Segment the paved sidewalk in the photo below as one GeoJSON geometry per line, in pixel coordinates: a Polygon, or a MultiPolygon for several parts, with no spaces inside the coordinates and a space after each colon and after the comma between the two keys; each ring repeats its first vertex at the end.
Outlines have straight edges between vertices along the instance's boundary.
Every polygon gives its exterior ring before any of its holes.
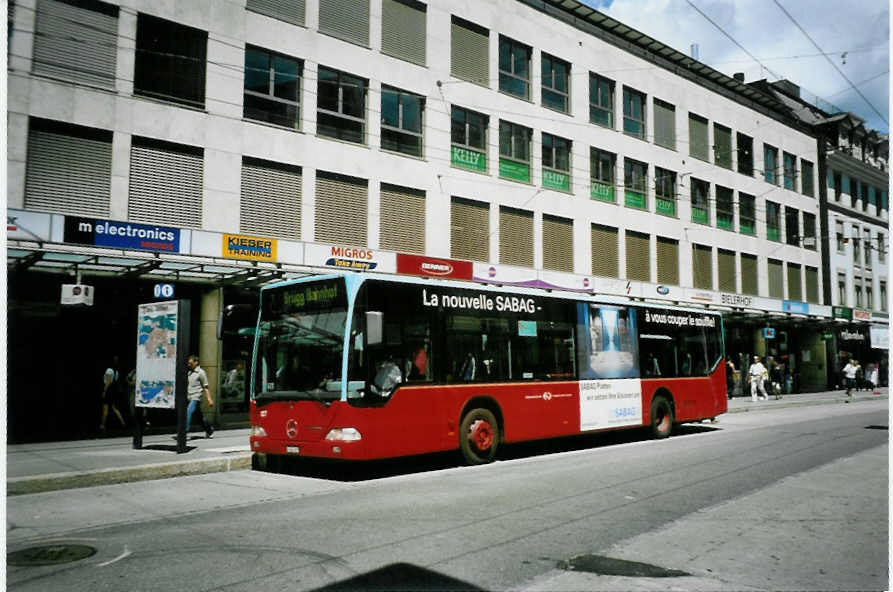
{"type": "MultiPolygon", "coordinates": [[[[142,450],[132,449],[132,438],[126,437],[14,445],[7,446],[6,457],[7,495],[18,495],[57,490],[225,471],[250,469],[249,429],[217,429],[212,440],[197,433],[191,434],[188,453],[177,454],[175,441],[170,434],[144,436],[142,450]]],[[[780,399],[752,402],[750,397],[736,397],[729,401],[729,413],[750,412],[803,405],[847,404],[847,398],[842,390],[830,392],[786,395],[780,399]]],[[[848,401],[854,403],[888,397],[888,388],[882,388],[877,396],[870,391],[857,391],[848,401]]]]}

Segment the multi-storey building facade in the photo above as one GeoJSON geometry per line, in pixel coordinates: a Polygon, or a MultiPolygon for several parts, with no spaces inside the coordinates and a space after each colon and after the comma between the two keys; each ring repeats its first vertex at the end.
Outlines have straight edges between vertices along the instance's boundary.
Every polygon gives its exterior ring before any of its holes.
{"type": "Polygon", "coordinates": [[[831,357],[836,360],[828,380],[840,384],[836,372],[853,356],[864,365],[877,364],[882,366],[880,374],[885,382],[887,374],[889,331],[888,291],[889,209],[888,193],[889,179],[889,136],[866,128],[862,119],[851,113],[829,114],[802,100],[797,86],[787,80],[770,84],[761,81],[753,84],[788,105],[796,116],[815,130],[818,145],[820,174],[826,180],[819,188],[823,286],[825,302],[833,305],[832,314],[835,320],[830,332],[831,357]]]}
{"type": "MultiPolygon", "coordinates": [[[[282,275],[348,267],[403,273],[406,261],[447,270],[460,260],[472,280],[614,294],[708,306],[726,311],[728,354],[740,365],[754,352],[783,359],[801,391],[826,387],[827,350],[818,320],[832,320],[818,232],[821,177],[815,130],[792,115],[777,97],[720,73],[577,2],[510,0],[464,4],[394,0],[231,1],[174,3],[31,0],[12,4],[9,56],[8,197],[10,240],[10,343],[20,342],[22,359],[47,349],[65,382],[47,384],[61,410],[70,404],[72,382],[84,401],[93,396],[106,356],[131,350],[136,303],[152,299],[153,282],[175,283],[177,296],[195,300],[195,345],[216,389],[223,392],[224,375],[247,357],[245,342],[219,344],[212,329],[223,306],[255,296],[243,289],[282,275]],[[58,308],[58,287],[76,276],[97,287],[93,312],[58,308]],[[39,336],[65,334],[61,345],[39,336]],[[76,348],[75,363],[61,359],[76,348]]],[[[11,414],[36,367],[24,361],[11,375],[11,414]]],[[[244,394],[234,396],[232,409],[243,413],[244,394]]]]}

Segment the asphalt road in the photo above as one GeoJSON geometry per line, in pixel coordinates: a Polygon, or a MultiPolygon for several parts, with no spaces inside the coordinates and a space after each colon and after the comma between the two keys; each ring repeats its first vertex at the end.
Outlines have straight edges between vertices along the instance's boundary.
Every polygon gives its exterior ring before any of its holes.
{"type": "Polygon", "coordinates": [[[460,467],[452,456],[374,465],[346,475],[340,467],[315,466],[287,476],[245,471],[18,496],[7,500],[7,552],[16,552],[46,545],[95,547],[97,553],[80,561],[42,566],[7,566],[7,589],[24,591],[167,590],[223,590],[474,589],[497,590],[614,589],[887,589],[887,400],[860,404],[807,407],[723,416],[720,423],[687,426],[669,440],[656,441],[626,434],[512,447],[495,465],[460,467]],[[604,559],[631,559],[673,572],[655,572],[672,578],[656,578],[641,566],[604,559]],[[617,569],[620,581],[605,572],[617,569]]]}

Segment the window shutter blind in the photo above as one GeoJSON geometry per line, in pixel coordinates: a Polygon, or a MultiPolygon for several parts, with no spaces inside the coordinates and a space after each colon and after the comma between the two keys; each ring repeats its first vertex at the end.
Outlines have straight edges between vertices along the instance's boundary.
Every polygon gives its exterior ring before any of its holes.
{"type": "Polygon", "coordinates": [[[533,213],[506,207],[500,207],[500,258],[499,262],[503,264],[530,267],[534,267],[534,255],[533,250],[534,236],[533,213]]]}
{"type": "Polygon", "coordinates": [[[719,291],[728,292],[732,293],[736,292],[735,252],[722,249],[718,249],[718,269],[719,291]]]}
{"type": "Polygon", "coordinates": [[[451,258],[481,261],[489,261],[489,207],[487,203],[453,197],[451,204],[451,258]]]}
{"type": "Polygon", "coordinates": [[[453,17],[451,28],[451,75],[489,88],[489,31],[453,17]]]}
{"type": "Polygon", "coordinates": [[[678,244],[678,240],[662,237],[657,237],[657,280],[659,284],[679,285],[678,244]]]}
{"type": "Polygon", "coordinates": [[[714,161],[716,165],[726,168],[731,168],[732,164],[732,153],[731,130],[722,126],[714,124],[714,161]]]}
{"type": "Polygon", "coordinates": [[[315,241],[333,244],[342,244],[361,247],[367,246],[368,206],[368,181],[331,173],[318,172],[316,182],[316,202],[315,241]]]}
{"type": "MultiPolygon", "coordinates": [[[[112,132],[85,131],[83,135],[71,135],[58,130],[41,129],[40,123],[32,119],[28,139],[25,187],[25,208],[29,210],[105,218],[109,217],[109,205],[111,189],[112,132]]],[[[73,125],[70,134],[78,131],[73,125]]]]}
{"type": "Polygon", "coordinates": [[[788,299],[794,301],[803,301],[802,292],[801,264],[787,263],[788,281],[788,299]]]}
{"type": "Polygon", "coordinates": [[[768,264],[769,296],[772,298],[783,299],[783,288],[784,278],[782,262],[780,261],[769,259],[768,264]]]}
{"type": "Polygon", "coordinates": [[[382,53],[418,64],[425,65],[426,61],[426,7],[411,0],[382,0],[382,53]]]}
{"type": "Polygon", "coordinates": [[[381,210],[380,244],[381,248],[395,251],[420,254],[425,254],[426,244],[425,226],[426,216],[426,199],[423,191],[386,184],[382,184],[380,192],[381,210]]]}
{"type": "Polygon", "coordinates": [[[708,146],[708,128],[707,121],[694,115],[689,115],[689,129],[690,155],[705,161],[709,161],[708,146]]]}
{"type": "Polygon", "coordinates": [[[673,106],[654,99],[654,114],[655,136],[654,140],[656,144],[675,150],[676,143],[675,130],[675,110],[673,106]]]}
{"type": "Polygon", "coordinates": [[[76,5],[55,0],[40,0],[37,7],[32,69],[34,73],[55,76],[108,88],[115,88],[118,23],[118,7],[94,0],[76,5]]]}
{"type": "Polygon", "coordinates": [[[247,10],[300,26],[305,26],[305,0],[247,0],[247,10]]]}
{"type": "Polygon", "coordinates": [[[370,0],[319,0],[319,28],[320,32],[354,43],[367,47],[369,46],[369,29],[370,25],[369,6],[370,0]]]}
{"type": "Polygon", "coordinates": [[[203,199],[203,149],[142,138],[134,137],[132,141],[128,217],[129,221],[194,228],[201,228],[203,199]]]}
{"type": "Polygon", "coordinates": [[[618,229],[593,223],[591,230],[591,246],[592,274],[598,276],[611,277],[615,278],[619,276],[619,265],[618,242],[619,236],[618,229]]]}
{"type": "Polygon", "coordinates": [[[543,268],[551,270],[573,273],[573,220],[547,215],[543,215],[543,268]]]}
{"type": "Polygon", "coordinates": [[[757,256],[741,253],[741,270],[742,286],[741,293],[744,294],[758,296],[758,269],[757,256]]]}
{"type": "Polygon", "coordinates": [[[816,268],[807,266],[805,270],[806,288],[806,301],[810,303],[819,303],[818,269],[816,268]]]}
{"type": "Polygon", "coordinates": [[[693,287],[701,289],[713,289],[712,264],[712,247],[699,245],[693,245],[693,287]]]}
{"type": "Polygon", "coordinates": [[[240,211],[240,232],[249,234],[295,240],[301,240],[301,228],[302,180],[301,169],[298,167],[243,158],[242,169],[240,211]]]}
{"type": "Polygon", "coordinates": [[[626,275],[627,279],[647,282],[650,281],[650,238],[648,234],[626,231],[626,275]]]}

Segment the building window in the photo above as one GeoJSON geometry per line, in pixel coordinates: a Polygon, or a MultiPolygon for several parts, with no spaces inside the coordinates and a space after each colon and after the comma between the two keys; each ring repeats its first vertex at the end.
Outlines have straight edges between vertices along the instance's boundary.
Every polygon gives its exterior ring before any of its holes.
{"type": "Polygon", "coordinates": [[[204,149],[191,146],[134,136],[131,141],[130,179],[127,208],[128,218],[131,222],[168,225],[198,229],[202,228],[203,208],[204,149]]]}
{"type": "Polygon", "coordinates": [[[852,233],[853,255],[853,263],[857,266],[861,264],[861,248],[859,232],[859,226],[852,226],[852,233]]]}
{"type": "Polygon", "coordinates": [[[365,104],[367,88],[367,80],[321,66],[318,70],[318,100],[317,127],[319,135],[356,143],[365,143],[365,104]]]}
{"type": "Polygon", "coordinates": [[[591,228],[591,275],[618,278],[619,274],[619,233],[617,228],[592,223],[591,228]]]}
{"type": "Polygon", "coordinates": [[[759,294],[758,285],[758,260],[756,255],[741,253],[740,261],[741,277],[741,293],[755,296],[759,294]]]}
{"type": "Polygon", "coordinates": [[[816,219],[815,214],[804,212],[803,215],[803,239],[802,246],[807,249],[817,251],[816,219]]]}
{"type": "Polygon", "coordinates": [[[488,171],[486,156],[487,142],[488,116],[456,106],[451,107],[451,164],[457,167],[482,172],[488,171]]]}
{"type": "Polygon", "coordinates": [[[489,30],[455,16],[451,16],[451,62],[450,71],[452,76],[489,88],[489,30]]]}
{"type": "Polygon", "coordinates": [[[476,261],[488,261],[490,236],[489,223],[489,203],[466,199],[454,196],[451,200],[451,228],[450,233],[451,251],[450,258],[476,261]]]}
{"type": "MultiPolygon", "coordinates": [[[[100,1],[80,2],[49,0],[40,0],[36,5],[35,29],[32,66],[33,73],[67,79],[113,89],[115,85],[119,7],[100,1]]],[[[13,3],[9,3],[9,23],[11,28],[13,21],[13,3]]]]}
{"type": "Polygon", "coordinates": [[[644,94],[629,88],[623,87],[624,129],[625,134],[645,140],[646,138],[646,114],[645,110],[646,98],[644,94]]]}
{"type": "Polygon", "coordinates": [[[838,278],[837,282],[838,288],[838,301],[839,305],[843,306],[847,306],[847,294],[846,275],[843,273],[838,273],[838,278]]]}
{"type": "Polygon", "coordinates": [[[766,210],[767,240],[780,241],[780,205],[776,203],[766,200],[766,210]]]}
{"type": "Polygon", "coordinates": [[[534,212],[499,206],[499,262],[508,265],[514,265],[532,268],[534,264],[534,212]]]}
{"type": "Polygon", "coordinates": [[[837,253],[845,253],[845,241],[843,224],[840,220],[835,222],[836,239],[837,253]]]}
{"type": "Polygon", "coordinates": [[[814,197],[814,182],[813,178],[814,174],[814,166],[812,162],[801,159],[801,191],[805,196],[814,197]]]}
{"type": "Polygon", "coordinates": [[[542,221],[542,234],[543,268],[549,270],[559,271],[573,273],[573,220],[550,215],[544,213],[542,221]]]}
{"type": "Polygon", "coordinates": [[[294,129],[300,129],[299,123],[302,65],[301,61],[252,46],[246,46],[245,57],[244,99],[243,116],[248,119],[258,120],[294,129]]]}
{"type": "Polygon", "coordinates": [[[594,148],[590,148],[590,159],[591,185],[590,196],[592,199],[610,202],[615,202],[615,197],[614,191],[615,181],[616,154],[594,148]]]}
{"type": "Polygon", "coordinates": [[[655,167],[655,187],[656,213],[671,216],[676,216],[677,212],[676,199],[676,173],[659,167],[655,167]]]}
{"type": "Polygon", "coordinates": [[[628,158],[624,158],[624,184],[625,206],[641,209],[647,209],[647,176],[648,164],[628,158]]]}
{"type": "Polygon", "coordinates": [[[755,236],[756,234],[755,196],[743,193],[739,193],[739,233],[755,236]]]}
{"type": "Polygon", "coordinates": [[[867,198],[866,200],[863,193],[862,207],[863,211],[867,211],[868,205],[876,205],[876,201],[877,190],[872,186],[868,186],[867,193],[867,198]]]}
{"type": "Polygon", "coordinates": [[[382,53],[417,64],[424,66],[426,62],[426,6],[414,0],[382,0],[382,53]]]}
{"type": "Polygon", "coordinates": [[[109,218],[112,186],[112,154],[113,132],[42,119],[30,118],[29,123],[25,169],[24,205],[27,210],[103,218],[109,218]]]}
{"type": "Polygon", "coordinates": [[[382,149],[421,158],[423,154],[423,116],[425,104],[425,97],[386,86],[382,86],[381,97],[381,145],[382,149]]]}
{"type": "Polygon", "coordinates": [[[205,77],[208,32],[140,13],[137,19],[137,33],[134,72],[134,94],[151,97],[197,107],[205,107],[205,77]]]}
{"type": "Polygon", "coordinates": [[[317,170],[316,181],[314,232],[315,241],[332,244],[344,244],[362,247],[367,246],[369,233],[368,222],[369,201],[368,196],[368,180],[317,170]]]}
{"type": "Polygon", "coordinates": [[[694,244],[693,249],[692,267],[693,273],[693,287],[700,289],[704,289],[713,290],[713,285],[712,258],[713,248],[710,246],[694,244]]]}
{"type": "Polygon", "coordinates": [[[872,265],[871,258],[872,245],[871,240],[871,233],[869,228],[865,228],[862,235],[862,240],[864,244],[863,253],[864,251],[864,266],[870,269],[872,265]]]}
{"type": "Polygon", "coordinates": [[[714,163],[718,166],[728,169],[732,169],[732,152],[731,129],[718,124],[714,123],[714,163]]]}
{"type": "Polygon", "coordinates": [[[876,237],[877,246],[876,248],[878,255],[878,259],[881,263],[885,262],[885,245],[884,243],[885,239],[885,235],[882,233],[878,233],[876,237]]]}
{"type": "Polygon", "coordinates": [[[382,183],[380,183],[380,236],[379,240],[380,248],[398,252],[424,254],[426,245],[425,229],[426,211],[426,195],[424,191],[416,189],[382,183]]]}
{"type": "Polygon", "coordinates": [[[672,150],[676,149],[675,120],[675,106],[655,98],[653,102],[654,120],[654,140],[656,144],[672,150]]]}
{"type": "Polygon", "coordinates": [[[590,122],[605,127],[614,129],[614,82],[590,72],[589,80],[590,122]]]}
{"type": "Polygon", "coordinates": [[[717,185],[715,189],[716,193],[716,223],[717,227],[726,230],[734,230],[734,213],[733,190],[729,188],[723,187],[717,185]]]}
{"type": "Polygon", "coordinates": [[[793,155],[783,151],[783,178],[784,188],[792,191],[796,191],[796,157],[793,155]]]}
{"type": "Polygon", "coordinates": [[[785,205],[785,233],[786,243],[789,245],[798,246],[800,242],[799,221],[799,211],[796,209],[785,205]]]}
{"type": "Polygon", "coordinates": [[[571,191],[570,158],[572,141],[542,132],[542,157],[543,173],[542,182],[544,187],[565,191],[571,191]]]}
{"type": "Polygon", "coordinates": [[[319,32],[365,47],[369,47],[370,13],[370,0],[319,0],[319,32]]]}
{"type": "Polygon", "coordinates": [[[646,233],[641,233],[629,230],[625,231],[626,263],[626,279],[631,280],[638,281],[651,282],[650,272],[651,268],[650,261],[650,235],[646,233]]]}
{"type": "Polygon", "coordinates": [[[841,173],[831,172],[835,201],[841,201],[842,190],[843,180],[842,182],[843,177],[841,173]]]}
{"type": "Polygon", "coordinates": [[[525,100],[530,100],[530,70],[531,48],[527,46],[503,36],[500,36],[499,49],[499,87],[500,91],[525,100]]]}
{"type": "Polygon", "coordinates": [[[863,299],[862,286],[862,282],[860,278],[856,278],[854,283],[855,303],[855,308],[864,308],[863,299]]]}
{"type": "Polygon", "coordinates": [[[500,120],[499,129],[499,146],[500,152],[499,177],[529,183],[531,180],[530,149],[532,130],[520,125],[500,120]]]}
{"type": "Polygon", "coordinates": [[[541,100],[543,106],[552,109],[565,113],[570,113],[569,94],[570,72],[571,68],[570,64],[558,58],[543,53],[541,66],[542,82],[542,95],[541,100]]]}
{"type": "Polygon", "coordinates": [[[302,26],[305,26],[305,0],[297,0],[293,2],[284,3],[267,0],[247,0],[246,5],[246,9],[276,19],[302,26]]]}
{"type": "Polygon", "coordinates": [[[295,240],[301,240],[302,184],[302,169],[296,166],[256,159],[242,156],[242,160],[239,216],[241,233],[295,240]]]}
{"type": "Polygon", "coordinates": [[[874,310],[873,293],[873,287],[869,284],[865,284],[865,290],[866,306],[867,310],[874,310]]]}
{"type": "Polygon", "coordinates": [[[806,299],[807,302],[817,304],[820,302],[819,296],[818,275],[818,268],[809,266],[805,266],[806,299]]]}
{"type": "Polygon", "coordinates": [[[879,307],[881,311],[887,311],[887,282],[883,280],[879,280],[879,296],[880,298],[879,307]]]}
{"type": "Polygon", "coordinates": [[[784,270],[782,261],[769,258],[767,262],[769,298],[784,299],[784,270]]]}
{"type": "Polygon", "coordinates": [[[666,285],[679,285],[679,241],[671,238],[657,236],[657,282],[666,285]]]}
{"type": "Polygon", "coordinates": [[[709,162],[708,139],[708,120],[690,112],[689,117],[689,140],[690,156],[709,162]]]}
{"type": "Polygon", "coordinates": [[[738,172],[748,176],[753,176],[754,172],[753,147],[753,139],[739,132],[736,135],[738,172]]]}
{"type": "Polygon", "coordinates": [[[776,148],[764,143],[764,178],[767,183],[777,185],[778,183],[777,173],[778,165],[778,150],[776,148]]]}
{"type": "Polygon", "coordinates": [[[701,224],[710,224],[709,203],[709,191],[710,183],[692,178],[691,183],[691,195],[692,221],[701,224]]]}
{"type": "Polygon", "coordinates": [[[801,301],[803,300],[802,287],[801,264],[787,263],[787,268],[788,300],[801,301]]]}

